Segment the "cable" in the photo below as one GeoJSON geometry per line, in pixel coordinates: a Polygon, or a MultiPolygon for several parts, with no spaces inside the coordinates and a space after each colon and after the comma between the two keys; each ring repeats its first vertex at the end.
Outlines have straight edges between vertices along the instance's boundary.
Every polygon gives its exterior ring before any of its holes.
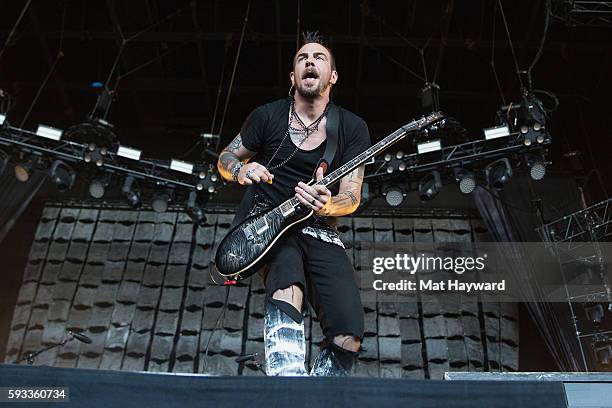
{"type": "Polygon", "coordinates": [[[539,60],[543,51],[544,45],[547,35],[548,30],[550,23],[550,18],[552,14],[551,0],[546,0],[545,5],[545,11],[544,28],[542,37],[539,48],[534,58],[527,71],[527,75],[529,91],[533,90],[532,89],[532,79],[531,74],[532,70],[536,64],[539,60]]]}
{"type": "MultiPolygon", "coordinates": [[[[170,14],[157,22],[154,23],[142,30],[134,34],[126,39],[124,35],[120,25],[118,21],[116,21],[116,28],[121,38],[121,44],[105,83],[105,88],[108,88],[112,77],[117,67],[120,58],[124,50],[127,43],[128,43],[162,23],[175,18],[179,16],[185,9],[183,8],[178,8],[175,12],[170,14]]],[[[115,90],[119,81],[119,77],[115,83],[115,90]]],[[[159,54],[156,58],[151,61],[152,62],[160,58],[159,54]]],[[[128,74],[121,76],[122,78],[128,75],[128,74]]],[[[165,53],[160,56],[166,55],[165,53]]],[[[142,65],[148,65],[147,63],[142,65]]],[[[133,69],[130,73],[134,71],[133,69]]]]}
{"type": "Polygon", "coordinates": [[[202,372],[206,372],[208,360],[208,352],[210,343],[213,336],[215,332],[218,328],[220,322],[225,313],[227,307],[229,296],[230,286],[226,286],[226,292],[225,296],[224,303],[218,317],[206,343],[205,350],[204,363],[202,372]]]}
{"type": "Polygon", "coordinates": [[[297,4],[296,31],[296,53],[299,49],[299,40],[300,34],[301,18],[300,20],[301,12],[301,0],[297,0],[297,4]]]}
{"type": "Polygon", "coordinates": [[[62,18],[60,36],[57,54],[55,59],[52,64],[47,74],[37,92],[34,98],[22,120],[19,127],[23,128],[25,123],[30,115],[42,92],[52,75],[60,59],[64,57],[63,50],[63,40],[65,27],[66,13],[66,2],[64,5],[64,9],[62,14],[62,18]]]}
{"type": "Polygon", "coordinates": [[[496,25],[497,3],[494,3],[493,19],[492,24],[492,39],[491,58],[489,62],[491,66],[499,93],[502,100],[502,105],[507,105],[506,101],[496,69],[495,64],[495,41],[496,25]]]}
{"type": "Polygon", "coordinates": [[[502,20],[504,23],[505,29],[507,36],[511,52],[519,81],[520,87],[521,89],[525,88],[520,74],[520,70],[518,65],[518,61],[516,57],[512,41],[510,35],[507,20],[503,8],[501,0],[498,0],[500,11],[502,16],[502,20]]]}
{"type": "Polygon", "coordinates": [[[13,37],[19,24],[23,18],[30,5],[32,1],[33,0],[28,0],[28,1],[22,10],[15,24],[11,30],[1,50],[0,51],[0,58],[1,58],[13,37]]]}
{"type": "Polygon", "coordinates": [[[239,44],[236,57],[233,68],[232,75],[230,81],[227,95],[221,122],[218,134],[219,134],[217,145],[215,150],[218,151],[220,143],[220,136],[222,132],[231,95],[236,72],[243,43],[245,33],[251,4],[251,0],[249,0],[247,5],[239,44]]]}

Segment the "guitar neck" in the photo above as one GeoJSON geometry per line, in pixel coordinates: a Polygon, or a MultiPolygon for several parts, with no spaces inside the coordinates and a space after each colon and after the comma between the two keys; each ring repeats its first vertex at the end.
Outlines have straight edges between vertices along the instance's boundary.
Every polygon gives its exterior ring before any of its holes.
{"type": "Polygon", "coordinates": [[[376,155],[385,150],[393,144],[400,140],[411,130],[403,127],[397,130],[382,140],[360,154],[334,171],[330,173],[318,182],[316,183],[327,187],[335,183],[352,171],[376,155]]]}
{"type": "MultiPolygon", "coordinates": [[[[315,184],[327,186],[328,187],[333,184],[371,158],[385,150],[395,143],[402,139],[408,133],[421,128],[441,118],[443,114],[436,112],[427,117],[410,123],[398,129],[348,162],[326,176],[315,184]]],[[[299,200],[294,197],[282,204],[282,206],[291,206],[299,204],[299,200]]]]}

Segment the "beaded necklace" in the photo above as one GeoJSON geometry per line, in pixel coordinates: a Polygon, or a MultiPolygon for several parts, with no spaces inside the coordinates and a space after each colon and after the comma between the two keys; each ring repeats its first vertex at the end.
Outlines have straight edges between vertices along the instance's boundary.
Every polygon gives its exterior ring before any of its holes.
{"type": "Polygon", "coordinates": [[[269,160],[265,167],[269,170],[273,170],[284,166],[295,154],[312,133],[318,130],[318,127],[323,118],[326,117],[330,107],[330,103],[328,102],[322,114],[314,121],[310,125],[306,126],[297,113],[294,106],[295,102],[293,98],[291,98],[290,108],[290,112],[287,130],[281,142],[272,156],[269,160]],[[298,133],[303,134],[303,138],[288,157],[281,162],[273,166],[270,166],[274,158],[275,158],[291,131],[298,133]],[[294,118],[300,128],[294,128],[292,125],[294,118]]]}

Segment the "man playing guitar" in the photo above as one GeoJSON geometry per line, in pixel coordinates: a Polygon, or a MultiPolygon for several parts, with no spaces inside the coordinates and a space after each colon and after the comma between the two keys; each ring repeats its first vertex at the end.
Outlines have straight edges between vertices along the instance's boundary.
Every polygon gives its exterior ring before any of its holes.
{"type": "MultiPolygon", "coordinates": [[[[305,296],[318,316],[326,340],[312,367],[310,375],[348,375],[360,347],[364,332],[363,310],[351,263],[333,224],[333,218],[353,213],[359,207],[364,170],[362,165],[342,178],[339,184],[330,189],[321,185],[307,186],[325,150],[327,139],[327,114],[331,105],[330,92],[338,77],[333,54],[321,41],[317,33],[306,33],[303,44],[294,57],[292,71],[289,76],[292,84],[289,97],[260,106],[251,113],[232,142],[222,150],[217,167],[224,179],[248,186],[234,223],[263,208],[276,205],[294,194],[303,205],[314,210],[315,215],[284,235],[266,256],[265,281],[266,297],[264,327],[267,375],[306,375],[303,312],[305,296]]],[[[339,106],[337,149],[328,171],[339,167],[370,147],[370,137],[365,121],[339,106]]],[[[315,180],[322,180],[324,170],[321,166],[316,171],[315,180]]]]}

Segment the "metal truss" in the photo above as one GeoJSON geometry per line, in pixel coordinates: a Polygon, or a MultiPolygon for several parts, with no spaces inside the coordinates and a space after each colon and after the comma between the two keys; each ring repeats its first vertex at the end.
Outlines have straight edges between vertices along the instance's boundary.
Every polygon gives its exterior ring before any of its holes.
{"type": "Polygon", "coordinates": [[[556,14],[555,18],[564,22],[566,25],[575,27],[586,26],[612,26],[612,2],[596,1],[584,1],[564,0],[557,5],[560,9],[556,14]]]}
{"type": "Polygon", "coordinates": [[[209,193],[215,193],[218,185],[223,182],[212,164],[194,165],[192,174],[188,174],[171,169],[169,160],[146,159],[132,160],[119,156],[116,152],[106,148],[92,146],[71,141],[55,140],[44,138],[31,131],[17,128],[5,123],[0,129],[0,145],[17,150],[30,156],[45,159],[50,157],[80,166],[84,166],[101,171],[128,176],[147,181],[157,186],[209,193]]]}
{"type": "Polygon", "coordinates": [[[524,136],[519,132],[515,132],[504,138],[489,140],[477,140],[441,148],[441,150],[422,154],[414,153],[403,155],[401,159],[392,156],[391,160],[387,160],[383,157],[379,157],[371,164],[376,170],[366,175],[364,179],[382,178],[386,180],[423,173],[442,168],[465,167],[472,166],[481,161],[491,161],[495,159],[529,152],[546,150],[551,141],[550,137],[547,133],[542,143],[534,143],[528,146],[524,145],[524,136]]]}
{"type": "Polygon", "coordinates": [[[596,241],[602,240],[612,235],[612,198],[587,208],[568,215],[542,226],[537,229],[543,241],[552,242],[596,241]]]}

